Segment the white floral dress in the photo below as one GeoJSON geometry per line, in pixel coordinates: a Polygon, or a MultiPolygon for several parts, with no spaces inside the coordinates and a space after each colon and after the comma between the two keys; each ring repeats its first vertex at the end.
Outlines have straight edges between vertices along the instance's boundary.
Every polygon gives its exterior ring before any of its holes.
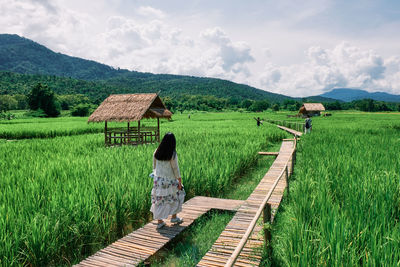
{"type": "Polygon", "coordinates": [[[153,170],[154,178],[153,188],[151,192],[151,199],[152,203],[150,211],[153,213],[153,219],[161,220],[165,219],[170,215],[179,213],[182,209],[182,204],[184,204],[180,200],[179,194],[183,194],[183,192],[178,189],[179,182],[178,179],[180,177],[180,172],[178,164],[178,158],[175,153],[170,161],[162,161],[158,160],[153,156],[153,170]]]}

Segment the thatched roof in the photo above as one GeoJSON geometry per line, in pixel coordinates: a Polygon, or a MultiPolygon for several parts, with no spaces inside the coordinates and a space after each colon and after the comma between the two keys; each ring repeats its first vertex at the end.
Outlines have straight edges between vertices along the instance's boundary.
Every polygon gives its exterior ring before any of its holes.
{"type": "Polygon", "coordinates": [[[323,111],[325,110],[324,106],[320,103],[304,103],[300,109],[299,111],[300,113],[312,111],[323,111]]]}
{"type": "Polygon", "coordinates": [[[106,99],[101,104],[90,116],[88,122],[117,121],[121,122],[136,121],[146,118],[171,118],[172,114],[165,106],[159,96],[154,93],[149,94],[121,94],[111,95],[106,99]]]}

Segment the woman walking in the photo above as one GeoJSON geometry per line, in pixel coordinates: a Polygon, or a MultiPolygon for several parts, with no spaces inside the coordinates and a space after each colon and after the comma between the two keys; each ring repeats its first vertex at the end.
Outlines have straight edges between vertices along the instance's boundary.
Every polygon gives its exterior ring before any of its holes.
{"type": "Polygon", "coordinates": [[[172,215],[171,219],[171,223],[182,223],[184,220],[175,215],[182,210],[182,205],[185,192],[182,189],[182,180],[178,164],[178,159],[176,151],[176,141],[175,136],[171,133],[166,133],[160,144],[154,153],[153,158],[153,166],[154,182],[151,194],[152,205],[150,210],[153,214],[153,218],[158,220],[157,230],[165,226],[164,220],[170,215],[172,215]]]}

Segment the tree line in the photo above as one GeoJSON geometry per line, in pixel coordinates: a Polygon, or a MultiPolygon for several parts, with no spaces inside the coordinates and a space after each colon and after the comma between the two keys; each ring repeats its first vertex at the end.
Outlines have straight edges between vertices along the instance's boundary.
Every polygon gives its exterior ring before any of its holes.
{"type": "MultiPolygon", "coordinates": [[[[59,116],[62,110],[70,110],[72,116],[87,116],[90,110],[95,108],[97,106],[92,103],[88,97],[81,94],[71,95],[57,95],[46,85],[39,83],[32,88],[32,90],[26,95],[21,94],[9,95],[0,95],[0,112],[3,113],[10,110],[24,110],[29,109],[31,113],[27,115],[38,117],[55,117],[59,116]]],[[[3,116],[2,117],[10,118],[10,116],[3,116]]]]}
{"type": "MultiPolygon", "coordinates": [[[[26,94],[16,94],[12,95],[6,94],[0,95],[0,112],[5,112],[11,110],[23,110],[30,109],[32,116],[47,117],[56,117],[60,115],[61,110],[70,110],[72,116],[86,116],[98,106],[98,102],[83,94],[68,94],[58,95],[48,86],[39,82],[26,94]]],[[[298,111],[304,101],[299,101],[288,99],[282,102],[271,102],[265,99],[260,100],[244,99],[237,97],[232,97],[224,98],[211,95],[195,95],[183,94],[172,97],[168,96],[162,97],[167,108],[174,112],[182,112],[187,110],[212,111],[235,110],[255,112],[261,112],[269,109],[275,111],[283,110],[298,111]]],[[[400,111],[400,103],[390,103],[368,99],[363,99],[350,102],[329,102],[323,103],[327,110],[347,110],[352,109],[369,112],[388,111],[400,111]]]]}

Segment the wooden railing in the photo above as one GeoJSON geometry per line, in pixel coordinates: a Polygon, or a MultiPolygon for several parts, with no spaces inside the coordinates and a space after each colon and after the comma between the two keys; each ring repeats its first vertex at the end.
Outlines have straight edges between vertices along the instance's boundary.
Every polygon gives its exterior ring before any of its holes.
{"type": "Polygon", "coordinates": [[[305,127],[305,123],[295,122],[291,121],[279,120],[267,120],[269,119],[265,120],[265,121],[270,123],[279,125],[287,127],[295,130],[300,132],[304,132],[305,127]]]}
{"type": "MultiPolygon", "coordinates": [[[[287,196],[289,196],[289,178],[293,171],[295,161],[296,157],[296,151],[297,139],[295,136],[294,141],[294,148],[290,156],[281,172],[270,189],[256,213],[255,217],[254,217],[241,240],[235,250],[230,257],[224,267],[230,267],[234,265],[249,238],[253,231],[260,216],[264,213],[263,219],[263,223],[268,223],[271,219],[271,204],[267,203],[279,181],[285,175],[286,180],[286,184],[287,196]]],[[[271,238],[271,234],[268,229],[264,229],[264,233],[265,243],[269,242],[271,238]]]]}
{"type": "Polygon", "coordinates": [[[137,127],[132,127],[126,128],[109,128],[105,134],[105,141],[106,145],[110,146],[119,145],[132,144],[130,145],[145,144],[159,142],[159,135],[157,127],[140,127],[140,134],[137,127]]]}

